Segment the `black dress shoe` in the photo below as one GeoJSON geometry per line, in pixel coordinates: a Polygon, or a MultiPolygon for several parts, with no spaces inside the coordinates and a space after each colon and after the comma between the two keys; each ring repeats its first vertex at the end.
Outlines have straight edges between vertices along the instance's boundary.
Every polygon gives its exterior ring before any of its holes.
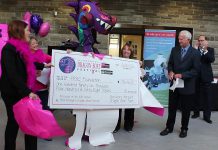
{"type": "Polygon", "coordinates": [[[203,120],[208,123],[211,124],[212,124],[212,120],[205,118],[203,120]]]}
{"type": "Polygon", "coordinates": [[[124,128],[127,132],[131,133],[132,132],[132,128],[124,128]]]}
{"type": "Polygon", "coordinates": [[[52,139],[43,139],[46,141],[52,141],[52,139]]]}
{"type": "Polygon", "coordinates": [[[180,134],[179,135],[180,138],[185,138],[187,135],[187,130],[181,130],[180,134]]]}
{"type": "Polygon", "coordinates": [[[197,118],[201,115],[198,114],[194,114],[190,117],[193,119],[197,118]]]}
{"type": "Polygon", "coordinates": [[[172,130],[171,130],[167,128],[160,132],[160,135],[162,136],[169,135],[167,134],[172,133],[172,130]]]}

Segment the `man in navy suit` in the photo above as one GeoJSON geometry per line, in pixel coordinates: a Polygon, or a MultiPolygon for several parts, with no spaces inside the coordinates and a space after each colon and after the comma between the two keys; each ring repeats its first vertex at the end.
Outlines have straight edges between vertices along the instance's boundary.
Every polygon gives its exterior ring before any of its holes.
{"type": "Polygon", "coordinates": [[[184,30],[179,33],[179,37],[178,38],[180,46],[172,48],[170,56],[168,63],[168,75],[169,79],[171,82],[176,79],[178,78],[183,80],[184,82],[184,88],[176,88],[174,91],[170,90],[169,93],[168,115],[167,123],[166,124],[166,128],[159,134],[162,136],[169,135],[167,134],[172,133],[174,127],[178,105],[181,104],[181,110],[182,114],[181,123],[181,131],[179,135],[180,138],[183,138],[187,136],[188,126],[190,116],[190,112],[192,107],[192,100],[194,96],[195,90],[195,84],[196,78],[199,73],[200,69],[200,53],[190,45],[190,43],[192,36],[190,32],[185,30],[184,30]]]}
{"type": "Polygon", "coordinates": [[[192,116],[192,118],[198,118],[200,115],[199,111],[200,107],[200,99],[204,100],[203,101],[203,119],[208,123],[212,124],[211,115],[211,83],[213,80],[213,73],[211,65],[211,63],[213,63],[215,59],[214,53],[214,49],[209,47],[208,48],[208,43],[207,39],[204,35],[200,35],[197,42],[196,47],[201,54],[201,70],[199,76],[197,80],[196,86],[197,90],[196,91],[196,95],[194,103],[194,113],[192,116]]]}

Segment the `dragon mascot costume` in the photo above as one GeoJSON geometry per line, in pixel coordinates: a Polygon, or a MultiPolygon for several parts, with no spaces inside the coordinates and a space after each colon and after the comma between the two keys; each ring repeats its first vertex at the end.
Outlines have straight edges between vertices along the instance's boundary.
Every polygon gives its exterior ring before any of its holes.
{"type": "Polygon", "coordinates": [[[70,15],[75,21],[76,22],[76,26],[69,26],[69,29],[75,34],[78,39],[79,42],[77,46],[76,50],[82,52],[94,52],[93,48],[93,44],[96,43],[96,39],[93,38],[93,31],[95,32],[96,31],[101,34],[108,34],[115,25],[117,21],[116,17],[108,15],[107,13],[103,12],[99,6],[99,3],[95,2],[91,2],[90,0],[79,0],[75,2],[71,2],[67,3],[67,5],[74,8],[75,9],[75,13],[70,13],[70,15]]]}
{"type": "MultiPolygon", "coordinates": [[[[89,52],[96,53],[100,53],[92,47],[96,43],[98,43],[96,39],[96,32],[103,34],[108,34],[115,25],[117,20],[116,21],[116,17],[108,15],[107,13],[103,12],[99,6],[99,3],[88,0],[77,0],[79,1],[74,1],[67,3],[67,6],[73,7],[75,9],[75,13],[71,13],[70,16],[75,20],[76,24],[75,26],[69,26],[69,29],[75,34],[78,39],[79,43],[73,42],[73,46],[76,51],[80,52],[89,53],[89,52]]],[[[72,150],[81,148],[81,140],[85,129],[85,135],[89,137],[89,141],[91,145],[96,146],[102,145],[106,145],[114,142],[114,138],[112,133],[117,123],[119,110],[88,110],[83,110],[73,110],[73,114],[76,115],[76,125],[75,130],[73,135],[67,139],[65,144],[72,150]],[[109,120],[106,116],[113,116],[115,117],[109,120]],[[98,124],[100,120],[101,124],[98,124]]]]}

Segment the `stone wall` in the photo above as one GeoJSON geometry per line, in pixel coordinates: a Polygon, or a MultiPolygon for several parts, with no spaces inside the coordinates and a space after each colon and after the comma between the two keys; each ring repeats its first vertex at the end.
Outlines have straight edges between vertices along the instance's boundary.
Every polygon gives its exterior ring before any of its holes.
{"type": "MultiPolygon", "coordinates": [[[[209,38],[209,42],[210,46],[216,48],[216,60],[213,66],[215,75],[218,75],[218,0],[98,0],[105,11],[112,15],[117,16],[118,20],[118,23],[123,24],[146,25],[165,26],[186,27],[190,27],[194,29],[194,42],[200,34],[204,34],[209,38]]],[[[42,39],[40,43],[44,48],[50,45],[60,45],[62,41],[68,39],[72,39],[76,40],[75,35],[74,37],[66,27],[71,24],[75,24],[73,19],[69,15],[70,12],[73,12],[72,8],[65,6],[64,3],[68,1],[64,0],[51,0],[47,1],[43,0],[0,0],[0,23],[7,23],[14,19],[21,19],[25,11],[30,11],[41,15],[45,21],[49,21],[51,23],[52,27],[51,31],[48,36],[42,39]],[[57,11],[58,14],[55,18],[54,11],[57,11]]],[[[99,35],[98,40],[102,43],[98,47],[103,53],[107,53],[107,46],[108,38],[104,35],[99,35]]]]}

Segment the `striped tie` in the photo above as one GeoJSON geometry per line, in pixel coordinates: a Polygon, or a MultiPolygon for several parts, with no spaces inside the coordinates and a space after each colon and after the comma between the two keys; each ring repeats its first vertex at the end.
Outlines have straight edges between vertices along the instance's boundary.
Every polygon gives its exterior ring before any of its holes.
{"type": "Polygon", "coordinates": [[[181,59],[183,59],[186,53],[186,49],[182,48],[181,51],[181,59]]]}

